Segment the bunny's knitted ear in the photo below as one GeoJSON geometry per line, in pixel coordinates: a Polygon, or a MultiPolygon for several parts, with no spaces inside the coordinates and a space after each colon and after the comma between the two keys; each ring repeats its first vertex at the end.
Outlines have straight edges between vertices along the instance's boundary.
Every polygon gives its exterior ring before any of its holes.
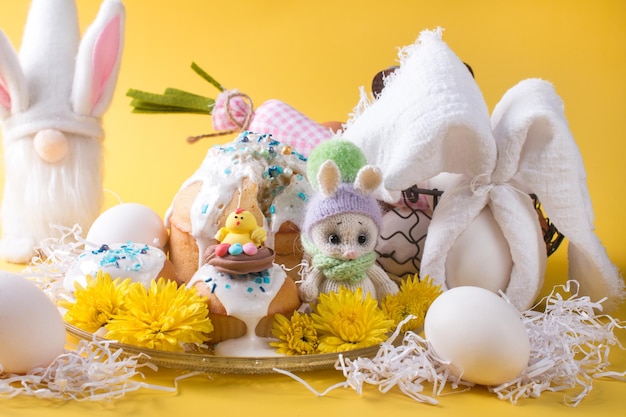
{"type": "Polygon", "coordinates": [[[368,195],[374,192],[382,182],[382,174],[379,168],[371,165],[365,165],[358,171],[354,183],[354,188],[358,191],[365,195],[368,195]]]}
{"type": "Polygon", "coordinates": [[[28,89],[26,79],[22,70],[17,54],[4,32],[0,31],[0,119],[5,119],[12,113],[24,111],[28,106],[28,89]]]}
{"type": "Polygon", "coordinates": [[[317,174],[317,181],[319,185],[319,190],[322,196],[328,198],[332,196],[336,193],[340,183],[341,183],[341,176],[339,168],[335,162],[331,160],[328,160],[322,163],[317,174]]]}
{"type": "Polygon", "coordinates": [[[71,100],[73,110],[79,114],[88,115],[99,117],[105,112],[111,101],[114,92],[122,54],[125,11],[123,4],[118,0],[105,0],[94,23],[89,27],[81,42],[76,59],[76,69],[72,91],[71,100]]]}

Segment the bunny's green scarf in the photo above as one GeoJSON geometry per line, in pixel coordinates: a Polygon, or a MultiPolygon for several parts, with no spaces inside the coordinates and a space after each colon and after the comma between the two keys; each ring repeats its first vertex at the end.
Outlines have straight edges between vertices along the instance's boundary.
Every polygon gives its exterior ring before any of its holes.
{"type": "Polygon", "coordinates": [[[326,278],[337,281],[357,283],[366,278],[366,271],[373,265],[376,260],[376,253],[373,251],[353,260],[345,260],[339,259],[323,254],[306,236],[302,235],[302,241],[304,249],[311,257],[312,262],[312,266],[320,270],[326,278]]]}

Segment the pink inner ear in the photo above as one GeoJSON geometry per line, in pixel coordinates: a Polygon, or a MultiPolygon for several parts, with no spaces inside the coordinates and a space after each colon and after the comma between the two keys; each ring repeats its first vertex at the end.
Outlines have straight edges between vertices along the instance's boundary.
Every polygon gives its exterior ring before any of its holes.
{"type": "Polygon", "coordinates": [[[0,105],[10,112],[11,108],[11,99],[8,88],[7,89],[6,83],[3,77],[1,75],[0,77],[0,105]]]}
{"type": "Polygon", "coordinates": [[[117,61],[120,45],[120,16],[116,15],[105,27],[98,37],[94,45],[93,62],[93,75],[92,84],[91,107],[93,109],[99,100],[114,69],[117,61]]]}

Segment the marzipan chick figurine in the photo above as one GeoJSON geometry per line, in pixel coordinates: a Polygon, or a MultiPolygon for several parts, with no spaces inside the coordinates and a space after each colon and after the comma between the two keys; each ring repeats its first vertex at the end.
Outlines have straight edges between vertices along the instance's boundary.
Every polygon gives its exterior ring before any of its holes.
{"type": "Polygon", "coordinates": [[[248,255],[253,255],[257,253],[258,248],[262,246],[266,239],[267,235],[266,230],[259,226],[253,214],[250,212],[238,207],[235,211],[229,214],[225,222],[225,226],[220,228],[216,234],[215,239],[220,243],[216,248],[216,254],[221,257],[227,253],[234,255],[244,253],[248,255]]]}

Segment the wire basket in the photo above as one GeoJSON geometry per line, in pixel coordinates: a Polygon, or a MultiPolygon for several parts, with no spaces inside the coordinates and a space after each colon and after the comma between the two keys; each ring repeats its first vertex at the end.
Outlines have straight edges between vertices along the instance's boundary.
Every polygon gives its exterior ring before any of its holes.
{"type": "MultiPolygon", "coordinates": [[[[383,225],[376,250],[378,264],[390,274],[400,277],[409,274],[419,274],[424,245],[427,237],[427,229],[435,209],[443,191],[435,189],[425,189],[414,186],[402,192],[403,206],[393,206],[382,203],[383,207],[383,225]],[[422,196],[428,196],[432,202],[432,208],[420,207],[419,202],[422,196]]],[[[536,195],[530,194],[536,211],[546,247],[547,256],[552,255],[559,247],[564,237],[544,213],[536,195]]]]}

